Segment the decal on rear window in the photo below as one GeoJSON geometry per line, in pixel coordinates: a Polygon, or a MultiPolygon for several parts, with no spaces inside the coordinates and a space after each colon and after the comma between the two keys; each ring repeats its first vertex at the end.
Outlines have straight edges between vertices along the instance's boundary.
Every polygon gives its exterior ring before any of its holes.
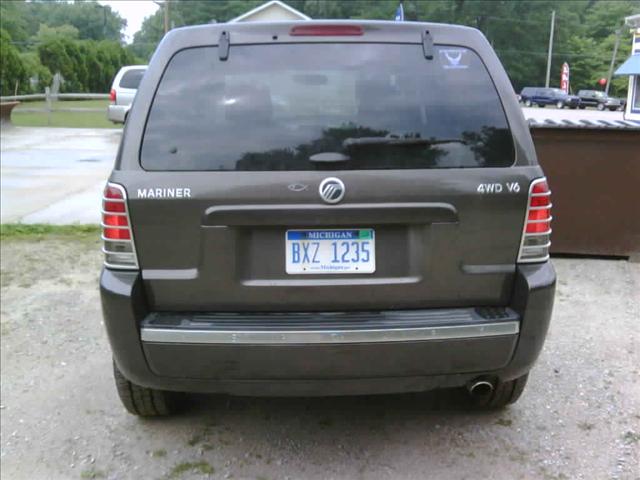
{"type": "Polygon", "coordinates": [[[441,64],[444,69],[466,69],[470,67],[466,62],[466,58],[465,58],[468,54],[468,50],[464,49],[441,49],[439,53],[440,53],[440,60],[441,64]]]}

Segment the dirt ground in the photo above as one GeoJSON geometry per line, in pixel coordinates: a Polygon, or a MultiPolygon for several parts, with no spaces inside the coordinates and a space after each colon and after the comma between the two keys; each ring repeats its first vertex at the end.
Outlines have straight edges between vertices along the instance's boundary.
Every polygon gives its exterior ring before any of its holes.
{"type": "Polygon", "coordinates": [[[5,240],[1,247],[1,474],[6,479],[73,479],[82,478],[131,479],[206,478],[263,479],[421,478],[438,479],[639,479],[640,468],[640,264],[625,261],[586,259],[554,259],[559,278],[554,316],[546,346],[520,402],[501,412],[477,413],[466,411],[455,393],[324,399],[257,399],[203,396],[194,397],[189,412],[164,420],[140,420],[126,413],[118,402],[112,378],[110,353],[101,321],[97,284],[101,259],[98,242],[92,238],[50,237],[39,240],[5,240]]]}

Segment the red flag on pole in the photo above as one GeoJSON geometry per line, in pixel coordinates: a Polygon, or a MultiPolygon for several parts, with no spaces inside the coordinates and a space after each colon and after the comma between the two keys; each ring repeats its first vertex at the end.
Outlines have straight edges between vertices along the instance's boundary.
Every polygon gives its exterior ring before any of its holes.
{"type": "Polygon", "coordinates": [[[561,88],[565,93],[569,93],[569,88],[570,70],[569,66],[566,62],[562,64],[561,77],[561,81],[560,86],[561,88]]]}

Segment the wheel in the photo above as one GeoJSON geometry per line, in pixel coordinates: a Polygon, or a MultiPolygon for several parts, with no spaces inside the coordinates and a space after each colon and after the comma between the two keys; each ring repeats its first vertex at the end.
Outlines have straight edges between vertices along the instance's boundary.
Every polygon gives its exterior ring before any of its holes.
{"type": "Polygon", "coordinates": [[[527,107],[531,107],[532,105],[532,104],[531,100],[527,99],[526,101],[525,99],[524,105],[527,107]]]}
{"type": "Polygon", "coordinates": [[[126,410],[132,414],[143,417],[164,416],[174,413],[179,410],[179,394],[175,392],[171,392],[153,389],[140,386],[128,380],[124,376],[119,370],[114,361],[113,365],[116,388],[120,399],[126,410]]]}
{"type": "Polygon", "coordinates": [[[585,108],[586,110],[586,106],[581,106],[583,105],[579,106],[579,108],[584,110],[585,108]]]}
{"type": "Polygon", "coordinates": [[[541,108],[545,108],[546,105],[544,104],[539,104],[537,105],[541,108]]]}
{"type": "Polygon", "coordinates": [[[597,109],[600,111],[603,111],[605,107],[604,106],[604,105],[600,103],[597,105],[597,109]]]}
{"type": "Polygon", "coordinates": [[[475,406],[482,409],[497,409],[502,408],[517,401],[521,395],[526,385],[528,377],[528,373],[523,376],[507,382],[498,382],[490,393],[479,396],[475,395],[471,397],[475,406]]]}
{"type": "Polygon", "coordinates": [[[556,104],[556,106],[559,110],[560,109],[564,108],[564,103],[560,101],[559,100],[556,104]]]}

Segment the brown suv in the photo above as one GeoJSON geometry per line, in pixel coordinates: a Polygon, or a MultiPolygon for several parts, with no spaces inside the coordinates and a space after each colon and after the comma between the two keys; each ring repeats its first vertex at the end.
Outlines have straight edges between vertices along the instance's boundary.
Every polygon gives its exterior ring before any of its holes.
{"type": "Polygon", "coordinates": [[[549,189],[537,162],[532,140],[506,73],[484,35],[472,28],[437,24],[355,21],[300,22],[208,25],[174,30],[163,39],[140,85],[103,200],[104,267],[101,278],[103,313],[113,352],[118,393],[127,409],[137,415],[167,414],[175,407],[176,392],[220,392],[245,395],[334,395],[418,391],[447,387],[466,387],[477,403],[492,408],[515,402],[542,347],[552,310],[556,274],[549,260],[551,209],[549,189]]]}

